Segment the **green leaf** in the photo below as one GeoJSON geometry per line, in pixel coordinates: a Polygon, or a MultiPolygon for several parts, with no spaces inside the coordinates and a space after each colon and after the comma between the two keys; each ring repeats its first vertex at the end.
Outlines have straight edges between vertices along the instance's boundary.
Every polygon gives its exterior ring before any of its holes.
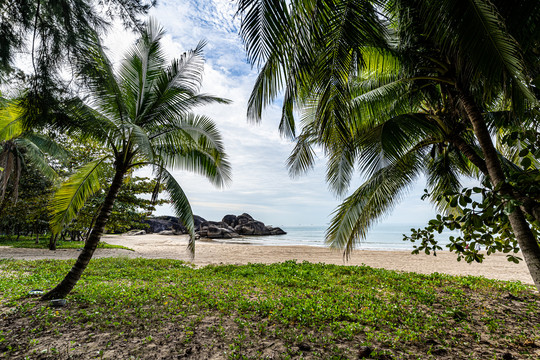
{"type": "Polygon", "coordinates": [[[172,206],[177,216],[188,231],[190,238],[189,237],[188,250],[193,257],[195,253],[195,238],[193,214],[188,198],[181,187],[169,171],[163,168],[160,169],[162,178],[166,186],[166,189],[169,194],[172,206]]]}
{"type": "Polygon", "coordinates": [[[521,165],[522,165],[524,169],[528,169],[532,164],[532,162],[530,158],[523,158],[521,161],[521,165]]]}
{"type": "Polygon", "coordinates": [[[526,149],[522,149],[519,153],[519,156],[522,157],[524,157],[528,155],[529,153],[529,149],[525,148],[526,149]]]}
{"type": "Polygon", "coordinates": [[[64,227],[74,218],[90,196],[91,196],[104,186],[100,181],[104,174],[105,169],[107,165],[105,162],[109,157],[105,157],[99,160],[94,161],[82,167],[64,183],[60,187],[55,194],[53,199],[50,205],[50,209],[52,213],[51,222],[51,229],[54,234],[61,232],[64,227]]]}

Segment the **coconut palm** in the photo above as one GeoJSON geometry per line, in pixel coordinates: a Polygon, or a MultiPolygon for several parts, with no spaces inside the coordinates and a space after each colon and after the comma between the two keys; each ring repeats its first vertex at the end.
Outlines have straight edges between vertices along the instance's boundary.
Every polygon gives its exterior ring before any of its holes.
{"type": "Polygon", "coordinates": [[[56,194],[51,207],[53,211],[52,230],[58,233],[75,216],[87,198],[103,185],[98,181],[106,167],[113,166],[114,176],[84,247],[74,266],[61,283],[45,295],[44,299],[65,297],[73,288],[91,259],[101,237],[118,193],[124,182],[127,173],[136,168],[150,166],[169,194],[172,206],[190,234],[189,251],[194,252],[194,230],[192,210],[185,194],[173,175],[169,172],[169,168],[185,169],[203,175],[217,186],[221,186],[230,180],[230,170],[219,134],[214,124],[208,117],[192,115],[191,110],[196,106],[217,102],[226,103],[226,100],[199,93],[203,71],[202,44],[167,65],[160,43],[164,31],[151,19],[136,44],[129,50],[116,73],[100,46],[87,48],[87,61],[81,66],[88,94],[87,102],[74,101],[68,105],[73,124],[79,126],[82,134],[101,141],[109,150],[109,154],[84,166],[65,183],[56,194]]]}
{"type": "MultiPolygon", "coordinates": [[[[335,173],[350,176],[350,166],[341,167],[332,165],[333,149],[347,149],[350,154],[358,152],[359,143],[349,140],[364,119],[355,112],[359,106],[351,105],[353,84],[367,69],[372,82],[378,82],[385,61],[397,61],[399,70],[394,76],[399,81],[380,87],[372,93],[372,97],[402,96],[399,90],[405,81],[419,87],[436,85],[450,99],[448,113],[475,136],[468,144],[470,149],[478,143],[481,153],[459,149],[471,161],[485,170],[491,182],[504,197],[515,197],[519,190],[508,185],[499,155],[492,141],[487,110],[500,98],[513,115],[522,115],[537,103],[534,91],[528,84],[537,69],[536,40],[540,32],[538,24],[540,5],[533,1],[526,1],[515,7],[515,2],[475,0],[466,2],[454,0],[435,1],[396,0],[380,1],[344,0],[309,2],[292,1],[288,7],[276,0],[243,0],[239,10],[243,15],[242,32],[252,62],[263,64],[250,101],[248,115],[258,119],[262,109],[282,91],[284,95],[282,128],[294,135],[293,109],[309,108],[313,118],[309,126],[310,135],[299,140],[320,145],[331,156],[330,181],[335,173]],[[382,55],[371,65],[369,55],[375,52],[382,55]]],[[[522,208],[518,208],[508,217],[535,282],[540,288],[540,248],[525,219],[522,208]]],[[[366,231],[364,226],[355,222],[361,215],[358,209],[347,218],[339,217],[340,227],[350,228],[345,233],[366,231]]],[[[310,154],[305,150],[297,162],[307,164],[310,154]]],[[[349,164],[354,157],[338,158],[336,165],[349,164]]],[[[369,170],[376,156],[359,165],[369,170]]],[[[345,247],[346,238],[335,243],[345,247]]],[[[406,99],[418,105],[412,97],[406,94],[406,99]]],[[[365,201],[365,193],[356,200],[365,201]]]]}
{"type": "Polygon", "coordinates": [[[289,170],[292,175],[304,174],[313,164],[313,146],[323,146],[328,157],[327,170],[327,181],[331,189],[338,195],[345,195],[357,167],[366,181],[350,196],[346,198],[336,211],[327,235],[327,242],[331,247],[343,249],[346,257],[356,245],[365,238],[370,227],[393,208],[422,173],[426,176],[431,199],[441,212],[449,211],[448,204],[442,196],[448,191],[459,191],[464,177],[482,178],[483,174],[474,163],[479,162],[479,167],[485,169],[478,147],[470,130],[462,126],[461,120],[455,113],[449,112],[451,99],[438,84],[424,84],[420,87],[415,81],[391,80],[384,84],[382,73],[375,85],[371,79],[351,83],[351,112],[356,118],[350,120],[350,131],[348,135],[332,143],[320,142],[312,125],[315,120],[312,116],[303,116],[303,130],[289,159],[289,170]],[[393,92],[383,95],[384,88],[392,88],[393,92]]]}

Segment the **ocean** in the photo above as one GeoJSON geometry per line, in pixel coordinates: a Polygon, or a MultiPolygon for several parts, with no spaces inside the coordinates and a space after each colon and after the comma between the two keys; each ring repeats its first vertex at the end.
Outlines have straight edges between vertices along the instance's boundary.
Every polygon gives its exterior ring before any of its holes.
{"type": "MultiPolygon", "coordinates": [[[[288,234],[276,236],[247,236],[230,240],[230,242],[269,246],[292,246],[296,245],[324,247],[325,234],[327,226],[279,226],[288,234]]],[[[356,249],[377,250],[413,250],[413,243],[409,242],[403,241],[403,234],[410,234],[411,225],[402,224],[379,224],[368,233],[367,239],[360,244],[356,249]]],[[[444,232],[434,236],[445,250],[445,245],[449,243],[448,238],[452,235],[456,236],[457,232],[444,232]]],[[[412,226],[419,229],[423,226],[412,226]]]]}

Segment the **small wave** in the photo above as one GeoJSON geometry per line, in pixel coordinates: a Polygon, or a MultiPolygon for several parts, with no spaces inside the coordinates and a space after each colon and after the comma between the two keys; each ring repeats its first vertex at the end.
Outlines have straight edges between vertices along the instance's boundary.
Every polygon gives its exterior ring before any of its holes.
{"type": "MultiPolygon", "coordinates": [[[[239,239],[227,240],[221,242],[232,243],[233,240],[237,243],[266,246],[305,246],[326,247],[325,240],[326,227],[322,226],[281,226],[287,233],[286,235],[270,236],[247,236],[239,239]]],[[[409,242],[403,241],[403,234],[409,234],[412,226],[404,224],[390,224],[392,225],[379,226],[368,233],[367,239],[360,244],[356,249],[375,250],[413,250],[413,244],[409,242]]],[[[451,235],[456,235],[458,232],[444,232],[435,236],[439,243],[443,247],[450,242],[448,239],[451,235]]]]}

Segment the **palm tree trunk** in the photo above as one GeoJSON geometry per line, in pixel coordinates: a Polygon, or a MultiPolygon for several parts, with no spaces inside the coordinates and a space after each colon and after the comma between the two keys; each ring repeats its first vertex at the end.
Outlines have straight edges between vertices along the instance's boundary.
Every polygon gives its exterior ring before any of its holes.
{"type": "Polygon", "coordinates": [[[453,145],[457,147],[460,152],[483,173],[489,176],[487,167],[485,161],[478,155],[474,149],[459,136],[454,136],[450,141],[453,145]]]}
{"type": "Polygon", "coordinates": [[[99,207],[96,212],[91,221],[91,223],[89,227],[89,229],[85,234],[83,238],[84,241],[86,242],[88,239],[91,233],[92,229],[101,210],[101,207],[99,207]]]}
{"type": "MultiPolygon", "coordinates": [[[[489,131],[481,113],[474,100],[469,94],[462,89],[458,89],[462,105],[473,127],[473,130],[478,140],[484,154],[484,158],[491,181],[494,187],[500,187],[499,193],[504,196],[513,197],[513,189],[507,182],[496,150],[493,144],[489,131]]],[[[540,247],[530,228],[520,207],[516,207],[514,211],[508,215],[511,226],[527,265],[531,276],[537,288],[540,290],[540,247]]]]}
{"type": "Polygon", "coordinates": [[[64,279],[53,289],[42,296],[41,300],[47,300],[59,298],[65,298],[73,289],[88,265],[99,242],[113,207],[116,198],[123,181],[124,176],[126,172],[123,168],[117,170],[95,223],[91,233],[86,242],[85,245],[76,262],[64,279]]]}
{"type": "Polygon", "coordinates": [[[55,234],[51,234],[49,241],[49,250],[53,251],[56,250],[57,239],[59,234],[57,233],[55,234]]]}

